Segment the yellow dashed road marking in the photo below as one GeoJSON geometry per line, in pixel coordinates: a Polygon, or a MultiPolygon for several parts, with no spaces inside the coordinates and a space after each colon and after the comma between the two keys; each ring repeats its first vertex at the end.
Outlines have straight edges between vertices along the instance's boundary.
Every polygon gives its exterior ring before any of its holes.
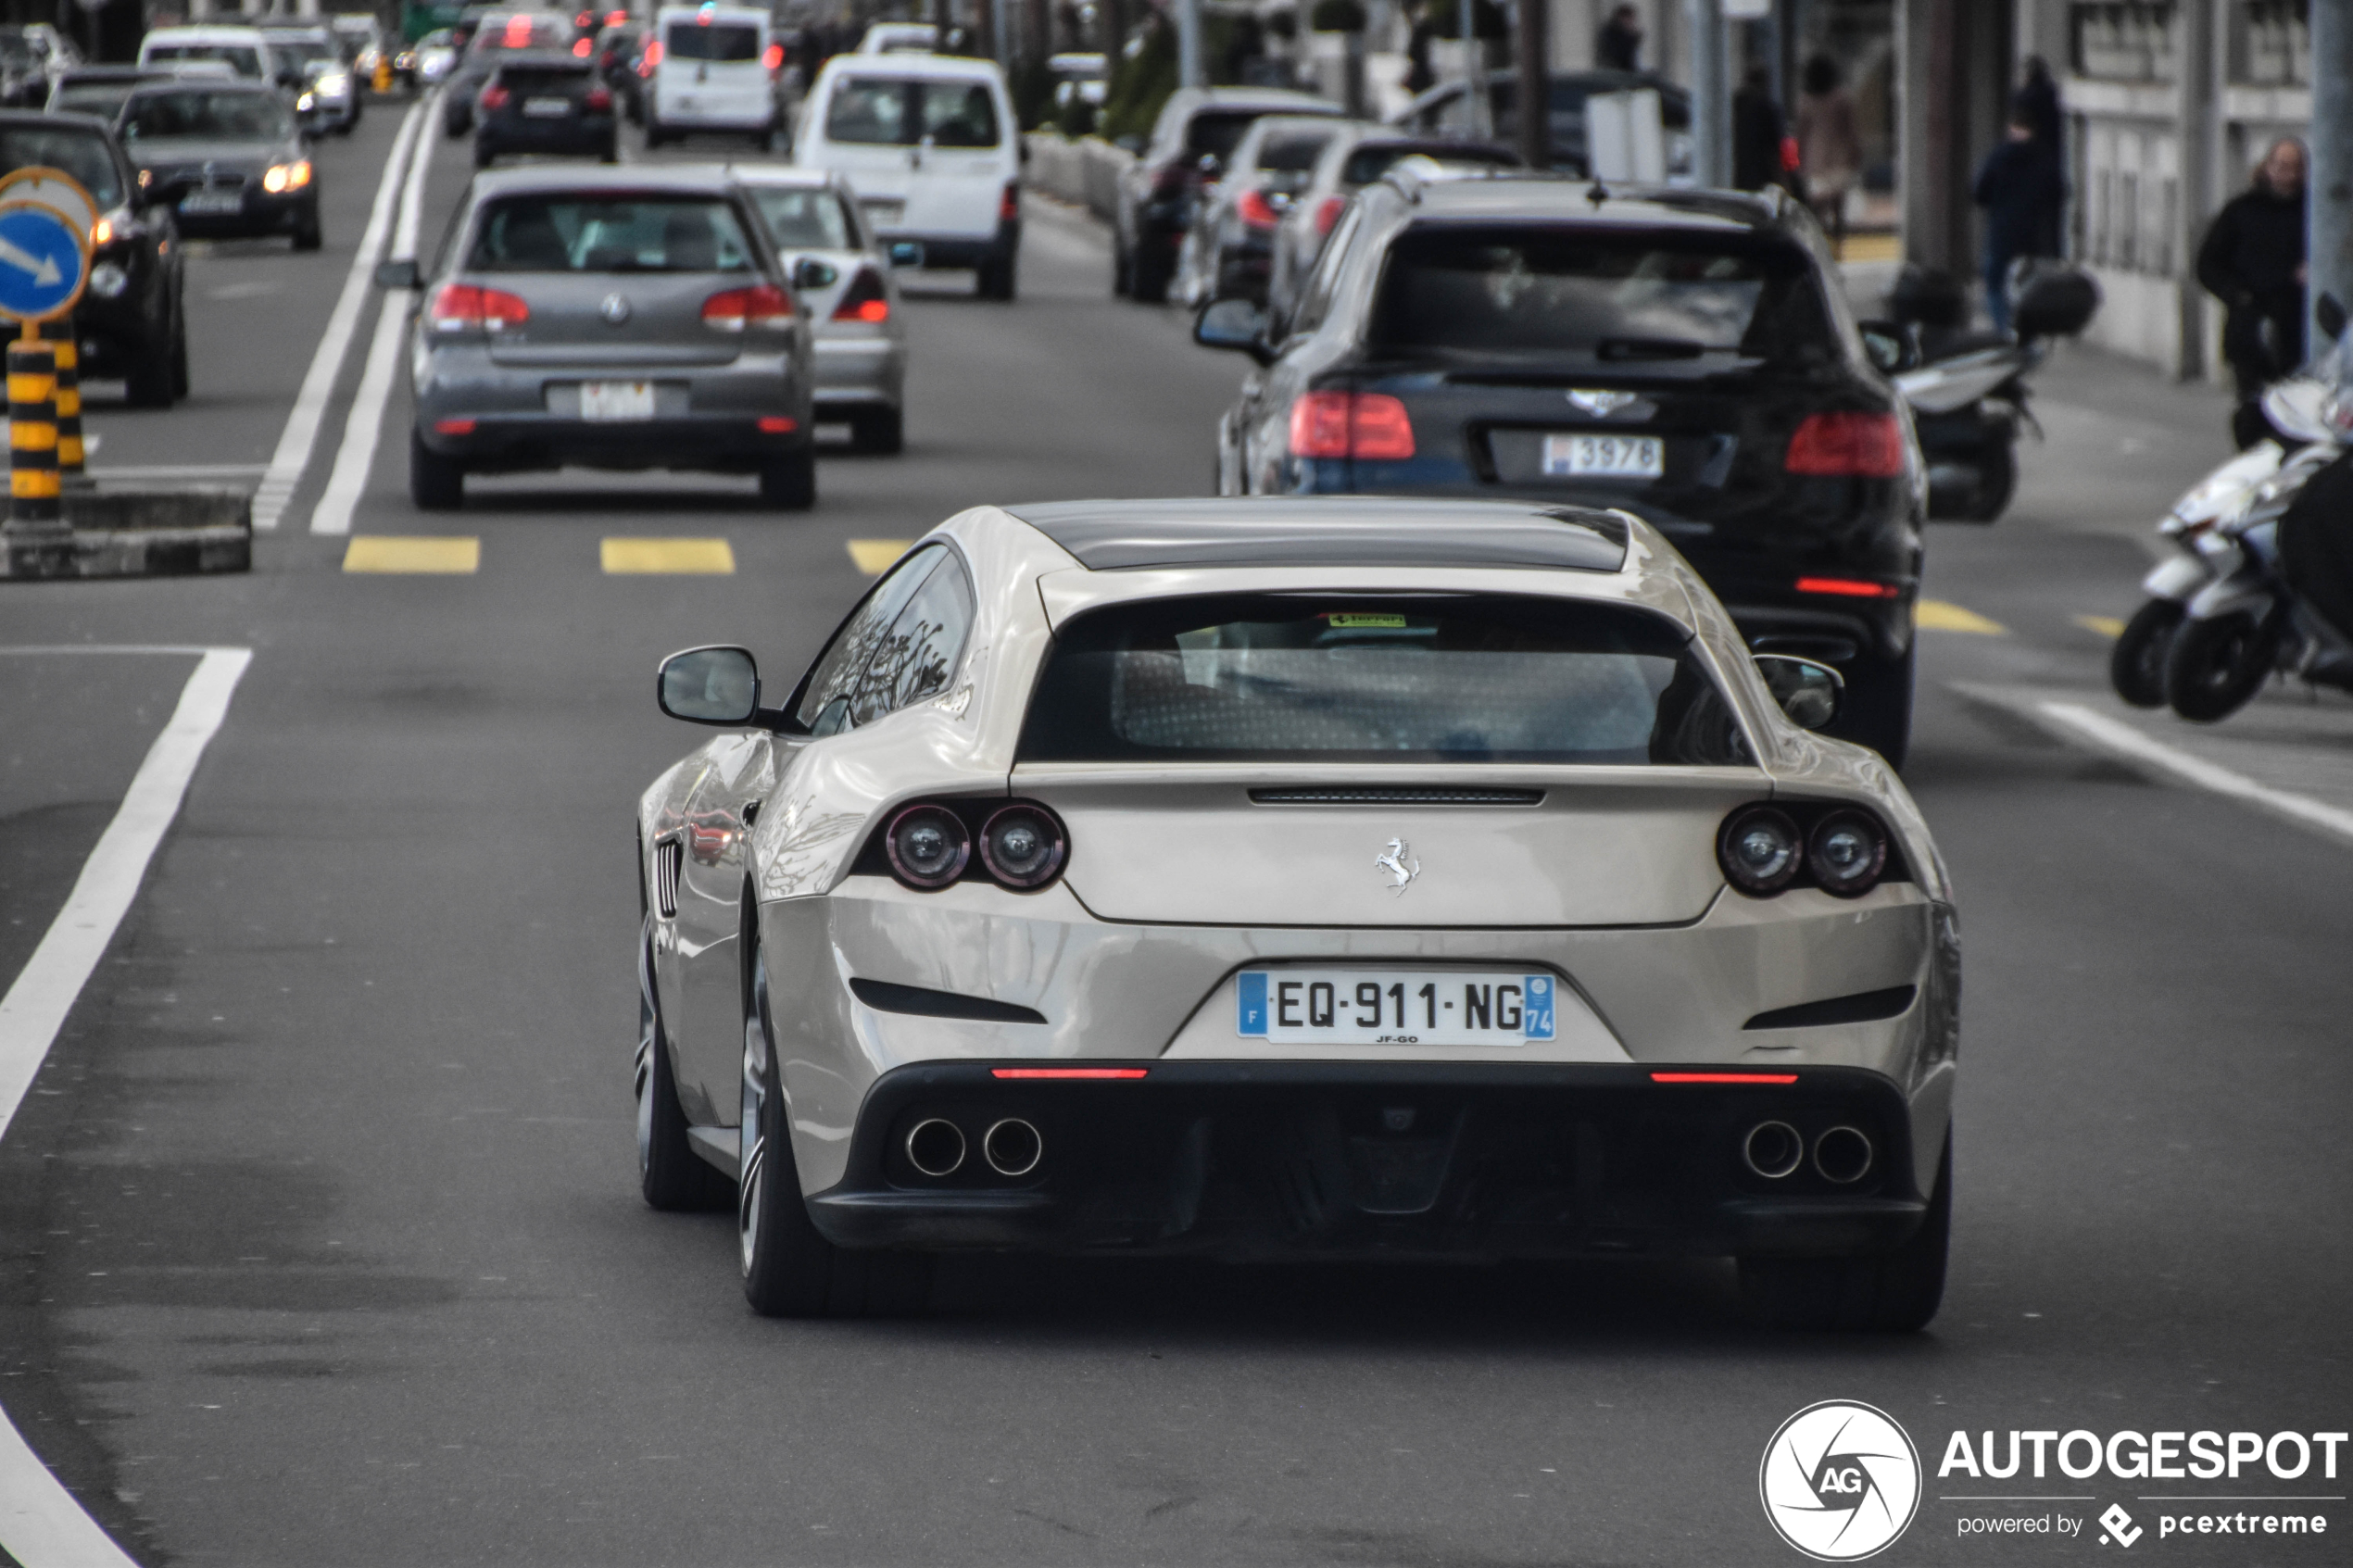
{"type": "Polygon", "coordinates": [[[2073,618],[2075,624],[2110,639],[2120,637],[2125,625],[2124,621],[2112,617],[2079,615],[2073,618]]]}
{"type": "Polygon", "coordinates": [[[848,550],[858,570],[867,575],[879,575],[889,568],[909,547],[911,541],[885,539],[852,539],[846,542],[848,550]]]}
{"type": "Polygon", "coordinates": [[[398,574],[472,574],[478,571],[481,548],[477,537],[356,535],[350,539],[343,562],[344,571],[398,574]]]}
{"type": "Polygon", "coordinates": [[[1849,235],[1836,245],[1837,257],[1843,262],[1898,261],[1902,259],[1902,245],[1899,237],[1892,233],[1857,233],[1849,235]]]}
{"type": "Polygon", "coordinates": [[[724,538],[633,538],[607,537],[600,542],[601,570],[608,574],[732,574],[736,568],[730,542],[724,538]]]}
{"type": "Polygon", "coordinates": [[[2007,629],[2000,624],[1957,605],[1923,598],[1917,607],[1917,623],[1920,628],[1990,635],[2006,635],[2007,629]]]}

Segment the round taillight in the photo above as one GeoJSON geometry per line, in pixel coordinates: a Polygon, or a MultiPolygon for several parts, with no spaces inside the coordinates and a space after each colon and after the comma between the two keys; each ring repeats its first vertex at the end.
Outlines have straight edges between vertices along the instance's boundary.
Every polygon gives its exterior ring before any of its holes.
{"type": "Polygon", "coordinates": [[[1804,840],[1792,818],[1777,809],[1762,805],[1741,809],[1727,819],[1719,836],[1719,862],[1730,882],[1743,892],[1760,897],[1780,893],[1793,882],[1805,860],[1804,840]]]}
{"type": "Polygon", "coordinates": [[[988,820],[982,831],[980,850],[985,866],[995,878],[1010,886],[1026,890],[1043,886],[1059,874],[1066,859],[1067,842],[1061,825],[1051,814],[1035,806],[1014,805],[1000,809],[988,820]]]}
{"type": "Polygon", "coordinates": [[[933,804],[906,807],[892,820],[886,835],[886,850],[894,874],[905,884],[922,890],[936,890],[955,881],[969,861],[972,847],[970,836],[962,820],[950,810],[933,804]]]}
{"type": "Polygon", "coordinates": [[[1843,810],[1827,814],[1815,827],[1807,847],[1806,859],[1816,881],[1825,891],[1840,897],[1856,897],[1870,890],[1879,881],[1886,864],[1887,841],[1877,821],[1861,811],[1843,810]]]}

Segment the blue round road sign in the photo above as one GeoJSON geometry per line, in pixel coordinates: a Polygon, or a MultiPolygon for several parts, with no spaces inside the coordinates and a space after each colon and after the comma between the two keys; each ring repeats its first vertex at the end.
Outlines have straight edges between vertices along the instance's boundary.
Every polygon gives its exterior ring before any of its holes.
{"type": "Polygon", "coordinates": [[[70,306],[82,289],[88,260],[82,241],[69,218],[45,206],[19,205],[0,207],[0,314],[20,320],[45,320],[70,306]]]}

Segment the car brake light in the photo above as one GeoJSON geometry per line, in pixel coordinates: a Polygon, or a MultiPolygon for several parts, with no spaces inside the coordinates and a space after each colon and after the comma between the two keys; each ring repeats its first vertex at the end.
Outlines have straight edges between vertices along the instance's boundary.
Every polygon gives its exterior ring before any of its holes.
{"type": "Polygon", "coordinates": [[[791,417],[778,416],[762,416],[758,419],[757,426],[761,433],[766,434],[790,434],[799,427],[798,421],[791,417]]]}
{"type": "Polygon", "coordinates": [[[436,332],[479,331],[499,332],[526,323],[531,313],[524,299],[504,291],[461,283],[446,284],[434,296],[430,314],[436,332]]]}
{"type": "Polygon", "coordinates": [[[640,69],[640,75],[650,75],[654,69],[658,67],[663,55],[663,44],[657,39],[648,43],[643,53],[640,69]]]}
{"type": "Polygon", "coordinates": [[[448,418],[436,420],[434,425],[435,433],[445,435],[468,435],[473,433],[477,427],[477,421],[471,418],[448,418]]]}
{"type": "Polygon", "coordinates": [[[861,268],[833,310],[831,319],[836,321],[855,321],[879,324],[888,320],[890,309],[888,298],[879,278],[871,268],[861,268]]]}
{"type": "Polygon", "coordinates": [[[478,97],[479,107],[484,110],[494,110],[504,107],[509,101],[510,94],[505,87],[495,82],[485,86],[478,97]]]}
{"type": "Polygon", "coordinates": [[[585,100],[585,107],[592,111],[603,112],[610,109],[612,101],[610,90],[599,85],[591,91],[585,100]]]}
{"type": "Polygon", "coordinates": [[[1140,1068],[997,1068],[991,1070],[991,1077],[1002,1080],[1140,1080],[1147,1077],[1149,1070],[1140,1068]]]}
{"type": "Polygon", "coordinates": [[[1801,577],[1795,582],[1796,590],[1802,593],[1861,598],[1893,598],[1898,596],[1900,589],[1894,584],[1861,580],[1818,577],[1801,577]]]}
{"type": "Polygon", "coordinates": [[[772,74],[778,72],[784,64],[786,54],[784,46],[781,43],[772,42],[763,53],[762,59],[766,69],[772,74]]]}
{"type": "Polygon", "coordinates": [[[999,216],[1000,221],[1015,221],[1020,218],[1019,182],[1008,182],[1003,188],[1000,199],[999,216]]]}
{"type": "Polygon", "coordinates": [[[1311,458],[1347,458],[1381,460],[1402,460],[1415,456],[1414,437],[1407,411],[1400,399],[1385,394],[1321,391],[1306,393],[1292,404],[1290,424],[1290,448],[1293,456],[1311,458]]]}
{"type": "Polygon", "coordinates": [[[1319,235],[1328,235],[1346,203],[1346,197],[1335,195],[1327,198],[1319,205],[1315,218],[1315,226],[1319,235]]]}
{"type": "Polygon", "coordinates": [[[1691,1073],[1654,1072],[1650,1075],[1653,1082],[1660,1084],[1755,1085],[1783,1085],[1795,1084],[1799,1079],[1795,1073],[1691,1073]]]}
{"type": "Polygon", "coordinates": [[[593,40],[585,37],[575,41],[571,53],[576,57],[585,57],[591,53],[593,46],[593,40]]]}
{"type": "Polygon", "coordinates": [[[604,22],[609,26],[623,26],[630,20],[630,13],[624,9],[617,9],[607,12],[604,22]]]}
{"type": "Polygon", "coordinates": [[[1793,434],[1785,458],[1785,471],[1798,475],[1890,478],[1903,474],[1906,461],[1902,426],[1893,413],[1843,411],[1809,414],[1793,434]]]}
{"type": "Polygon", "coordinates": [[[1237,201],[1236,211],[1241,221],[1252,228],[1271,229],[1277,224],[1280,216],[1263,191],[1252,188],[1243,192],[1237,201]]]}
{"type": "Polygon", "coordinates": [[[709,297],[702,307],[701,317],[706,326],[721,332],[739,332],[750,328],[770,328],[789,324],[794,318],[794,307],[784,292],[772,285],[763,284],[747,288],[724,291],[709,297]]]}
{"type": "Polygon", "coordinates": [[[531,44],[535,18],[525,15],[509,18],[503,28],[503,46],[511,49],[527,49],[531,44]]]}

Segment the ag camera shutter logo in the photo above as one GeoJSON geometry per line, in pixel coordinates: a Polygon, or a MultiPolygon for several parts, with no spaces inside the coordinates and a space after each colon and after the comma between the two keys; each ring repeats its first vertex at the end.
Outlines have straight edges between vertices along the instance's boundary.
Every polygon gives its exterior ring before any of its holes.
{"type": "Polygon", "coordinates": [[[1806,1407],[1785,1421],[1767,1445],[1759,1474],[1760,1497],[1769,1524],[1789,1546],[1817,1562],[1845,1562],[1869,1558],[1894,1542],[1913,1521],[1920,1499],[1922,1472],[1917,1450],[1904,1429],[1883,1411],[1863,1403],[1831,1400],[1806,1407]]]}

